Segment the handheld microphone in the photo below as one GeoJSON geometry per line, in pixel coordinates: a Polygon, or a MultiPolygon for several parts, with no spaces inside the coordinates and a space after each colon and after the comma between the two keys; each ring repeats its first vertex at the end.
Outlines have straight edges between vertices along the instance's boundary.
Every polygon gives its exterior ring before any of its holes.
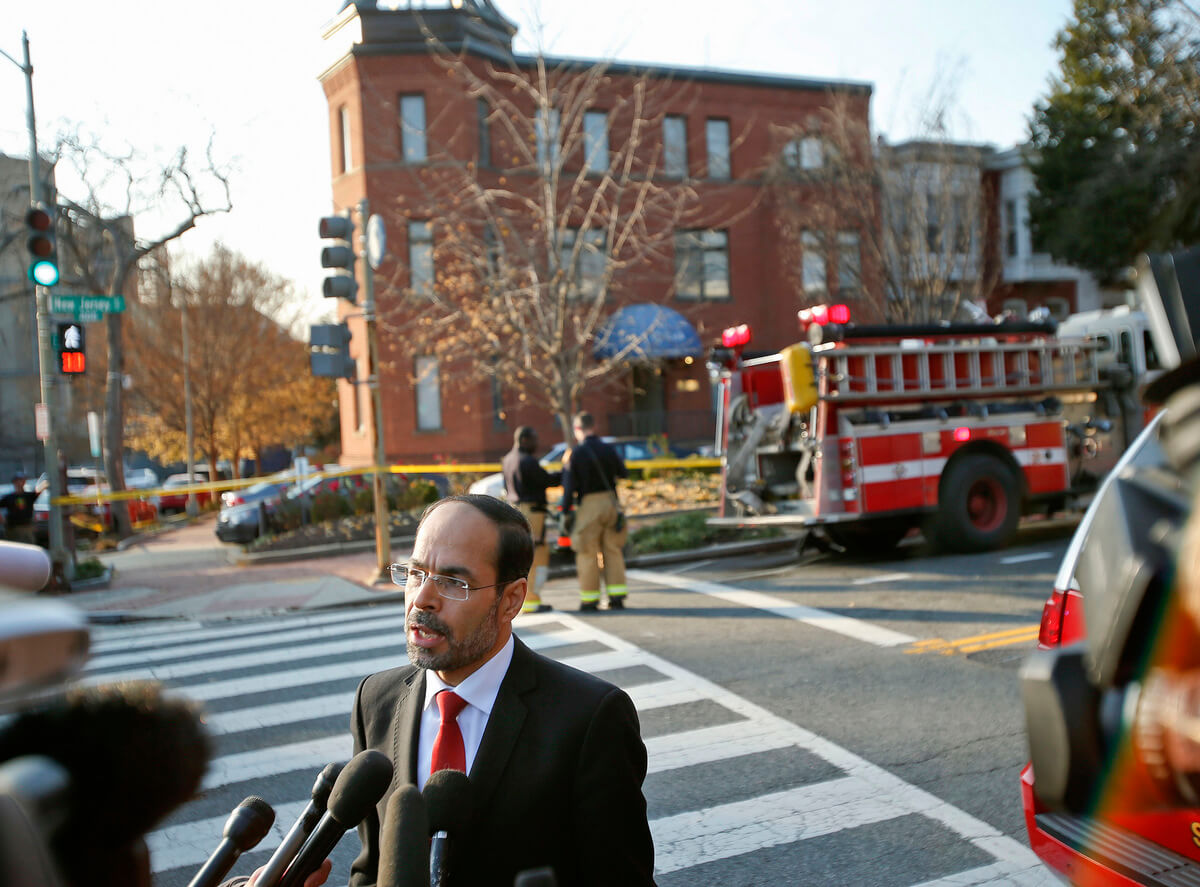
{"type": "Polygon", "coordinates": [[[0,588],[7,588],[19,591],[37,592],[44,587],[50,578],[52,566],[49,556],[40,546],[8,541],[0,541],[0,588]]]}
{"type": "Polygon", "coordinates": [[[266,835],[274,822],[275,812],[267,802],[256,796],[249,796],[231,813],[224,826],[222,841],[190,882],[188,887],[216,887],[232,867],[240,855],[258,844],[266,835]]]}
{"type": "Polygon", "coordinates": [[[92,887],[132,883],[117,873],[128,868],[132,853],[145,853],[140,839],[174,809],[192,798],[200,785],[212,750],[198,707],[193,702],[164,696],[160,684],[133,682],[120,685],[72,689],[53,704],[18,715],[0,734],[0,763],[31,754],[47,757],[67,771],[71,789],[62,825],[50,838],[51,852],[65,882],[92,887]]]}
{"type": "Polygon", "coordinates": [[[388,801],[379,835],[380,847],[377,887],[430,887],[427,857],[429,821],[423,796],[415,785],[408,784],[393,793],[388,801]]]}
{"type": "Polygon", "coordinates": [[[310,801],[284,838],[263,869],[256,883],[258,887],[277,887],[287,868],[326,810],[327,801],[337,778],[344,766],[338,763],[330,763],[319,773],[313,786],[310,801]]]}
{"type": "Polygon", "coordinates": [[[301,887],[308,875],[317,870],[344,834],[364,819],[383,796],[391,782],[393,770],[391,762],[382,752],[368,748],[355,756],[343,769],[337,778],[329,796],[327,810],[286,871],[280,883],[280,887],[301,887]]]}
{"type": "Polygon", "coordinates": [[[452,834],[461,834],[469,823],[473,814],[472,786],[466,774],[459,770],[446,769],[432,773],[426,783],[423,794],[428,814],[431,837],[429,862],[431,887],[445,887],[451,869],[450,839],[452,834]]]}

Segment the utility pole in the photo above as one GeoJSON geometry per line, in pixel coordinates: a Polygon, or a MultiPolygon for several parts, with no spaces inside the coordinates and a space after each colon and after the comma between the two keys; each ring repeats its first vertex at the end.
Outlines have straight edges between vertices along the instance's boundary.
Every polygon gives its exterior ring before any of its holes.
{"type": "MultiPolygon", "coordinates": [[[[63,494],[55,408],[55,370],[51,337],[48,287],[35,283],[36,317],[41,396],[46,415],[46,430],[44,442],[46,470],[50,491],[49,530],[50,555],[55,576],[69,580],[73,572],[73,561],[65,550],[61,507],[55,502],[63,494]]],[[[29,142],[29,170],[31,207],[43,206],[44,198],[38,158],[32,75],[28,33],[22,31],[23,63],[18,62],[0,49],[1,54],[25,73],[27,106],[26,118],[29,142]]]]}
{"type": "MultiPolygon", "coordinates": [[[[372,395],[372,420],[371,425],[374,459],[376,470],[373,475],[373,487],[375,511],[377,564],[376,580],[386,577],[391,562],[390,539],[390,521],[384,484],[385,448],[383,437],[381,378],[376,323],[376,309],[374,279],[374,266],[382,256],[371,255],[372,251],[369,247],[364,252],[363,258],[366,295],[364,307],[364,316],[369,358],[369,370],[367,382],[372,395]]],[[[364,235],[368,234],[369,222],[369,202],[364,197],[359,204],[360,218],[364,235]]]]}

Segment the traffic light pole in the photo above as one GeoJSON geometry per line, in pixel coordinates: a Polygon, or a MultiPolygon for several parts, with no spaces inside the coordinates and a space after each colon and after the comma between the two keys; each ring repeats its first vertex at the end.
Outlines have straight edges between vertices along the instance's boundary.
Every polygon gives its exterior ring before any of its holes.
{"type": "MultiPolygon", "coordinates": [[[[383,436],[381,379],[376,324],[376,306],[373,268],[364,251],[363,260],[366,296],[364,307],[364,316],[370,367],[367,381],[372,397],[372,413],[371,432],[376,470],[373,475],[373,488],[375,512],[377,567],[376,580],[386,578],[391,561],[390,538],[390,522],[384,483],[385,449],[383,436]]],[[[359,207],[362,230],[366,230],[369,217],[369,201],[365,198],[360,201],[359,207]]]]}
{"type": "MultiPolygon", "coordinates": [[[[57,377],[55,372],[50,326],[49,295],[47,287],[35,283],[36,316],[41,395],[47,418],[47,426],[44,444],[44,462],[50,490],[49,529],[50,556],[54,566],[54,575],[70,579],[73,565],[65,550],[61,507],[54,503],[63,493],[57,441],[54,381],[57,377]]],[[[5,53],[1,53],[21,69],[25,76],[27,104],[27,127],[29,139],[29,170],[31,205],[38,206],[44,203],[38,156],[32,78],[33,74],[27,32],[22,32],[23,64],[17,62],[5,53]]]]}

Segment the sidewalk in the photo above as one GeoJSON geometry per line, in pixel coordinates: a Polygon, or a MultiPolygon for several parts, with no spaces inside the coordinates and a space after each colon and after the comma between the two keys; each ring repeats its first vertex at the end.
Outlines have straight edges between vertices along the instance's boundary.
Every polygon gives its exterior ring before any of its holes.
{"type": "MultiPolygon", "coordinates": [[[[374,549],[278,562],[235,563],[242,549],[217,542],[213,529],[216,515],[205,515],[198,520],[136,541],[123,550],[97,555],[112,571],[106,588],[78,588],[60,599],[86,611],[93,622],[116,622],[160,618],[237,618],[287,611],[403,601],[403,592],[386,580],[376,584],[376,554],[374,549]]],[[[781,538],[730,544],[686,552],[673,552],[629,558],[629,566],[652,566],[796,547],[798,537],[781,538]]],[[[572,567],[553,569],[542,598],[557,608],[576,609],[577,599],[572,567]]],[[[410,552],[411,539],[393,539],[392,560],[404,560],[410,552]]]]}

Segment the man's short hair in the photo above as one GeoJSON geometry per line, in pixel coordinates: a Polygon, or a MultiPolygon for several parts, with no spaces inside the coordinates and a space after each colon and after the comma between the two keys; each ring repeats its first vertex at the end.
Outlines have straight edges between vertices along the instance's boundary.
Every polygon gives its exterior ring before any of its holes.
{"type": "Polygon", "coordinates": [[[514,432],[514,444],[519,445],[524,441],[536,438],[537,434],[535,429],[530,426],[519,426],[514,432]]]}
{"type": "Polygon", "coordinates": [[[585,411],[577,414],[574,421],[575,426],[581,430],[588,431],[594,430],[595,426],[595,420],[591,413],[585,411]]]}
{"type": "Polygon", "coordinates": [[[428,505],[422,514],[417,531],[435,509],[449,502],[462,502],[475,508],[497,526],[499,537],[496,564],[498,586],[497,593],[509,582],[528,576],[533,560],[533,543],[530,525],[524,514],[504,500],[489,495],[475,494],[465,494],[445,497],[428,505]]]}

